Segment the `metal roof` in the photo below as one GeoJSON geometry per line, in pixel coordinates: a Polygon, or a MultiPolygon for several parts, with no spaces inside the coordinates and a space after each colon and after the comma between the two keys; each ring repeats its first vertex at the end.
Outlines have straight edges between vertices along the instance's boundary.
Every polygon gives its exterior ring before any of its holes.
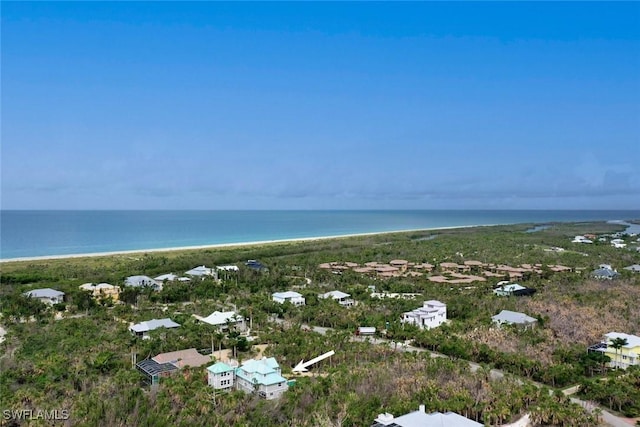
{"type": "Polygon", "coordinates": [[[154,376],[166,372],[171,372],[179,369],[171,363],[159,363],[151,359],[146,359],[137,363],[136,366],[137,368],[149,376],[154,376]]]}
{"type": "Polygon", "coordinates": [[[135,332],[145,332],[157,329],[161,327],[170,328],[175,328],[181,325],[168,318],[162,319],[154,319],[136,324],[130,327],[131,330],[135,332]]]}
{"type": "Polygon", "coordinates": [[[523,313],[506,310],[502,310],[499,314],[492,317],[492,321],[496,322],[514,324],[523,324],[535,322],[538,320],[523,313]]]}
{"type": "Polygon", "coordinates": [[[66,293],[59,291],[49,288],[43,288],[41,289],[35,289],[24,293],[25,296],[36,298],[55,298],[66,295],[64,294],[66,293]]]}

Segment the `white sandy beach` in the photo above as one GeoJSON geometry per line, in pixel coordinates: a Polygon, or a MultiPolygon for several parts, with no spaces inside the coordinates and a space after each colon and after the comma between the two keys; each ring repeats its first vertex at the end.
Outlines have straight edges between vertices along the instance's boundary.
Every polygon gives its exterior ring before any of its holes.
{"type": "Polygon", "coordinates": [[[77,254],[51,255],[46,256],[26,257],[0,259],[0,263],[36,261],[75,258],[100,257],[119,255],[130,255],[135,254],[142,255],[148,253],[209,249],[213,249],[239,247],[301,242],[306,242],[332,239],[336,239],[377,235],[412,232],[445,230],[494,226],[495,224],[489,225],[476,225],[454,226],[419,229],[413,229],[377,232],[327,236],[298,238],[247,242],[231,243],[177,247],[145,249],[77,254]]]}

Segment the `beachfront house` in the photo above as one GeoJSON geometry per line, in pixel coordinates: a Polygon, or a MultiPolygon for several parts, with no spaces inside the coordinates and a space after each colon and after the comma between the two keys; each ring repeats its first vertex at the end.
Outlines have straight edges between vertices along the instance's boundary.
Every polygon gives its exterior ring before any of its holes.
{"type": "Polygon", "coordinates": [[[435,412],[426,414],[425,405],[420,405],[418,410],[395,418],[392,414],[388,413],[379,414],[370,427],[462,427],[481,427],[484,425],[456,413],[450,412],[443,413],[435,412]]]}
{"type": "Polygon", "coordinates": [[[80,289],[91,293],[92,297],[99,300],[106,299],[110,299],[114,302],[118,301],[121,290],[119,286],[112,285],[107,283],[102,283],[96,284],[90,283],[86,283],[79,286],[80,289]]]}
{"type": "Polygon", "coordinates": [[[409,312],[404,312],[401,321],[402,323],[413,324],[417,326],[421,329],[431,329],[439,326],[447,320],[446,304],[436,300],[430,300],[424,302],[422,307],[409,312]]]}
{"type": "Polygon", "coordinates": [[[603,353],[611,359],[609,366],[624,369],[628,368],[629,366],[640,365],[640,336],[623,333],[611,332],[604,335],[603,340],[599,343],[589,347],[588,351],[595,351],[603,353]]]}
{"type": "Polygon", "coordinates": [[[289,302],[295,306],[302,306],[306,304],[306,299],[300,294],[296,292],[292,291],[287,291],[285,292],[277,292],[272,294],[272,300],[278,303],[284,304],[285,302],[289,302]]]}
{"type": "Polygon", "coordinates": [[[59,291],[49,288],[43,288],[39,289],[35,289],[30,291],[25,292],[23,295],[30,298],[37,299],[42,302],[48,305],[52,305],[56,304],[63,303],[65,294],[64,292],[59,291]]]}
{"type": "Polygon", "coordinates": [[[223,312],[215,311],[207,317],[202,317],[194,314],[193,317],[199,321],[216,327],[222,331],[228,330],[228,327],[232,325],[239,331],[246,331],[246,326],[245,319],[234,311],[229,311],[223,312]]]}
{"type": "Polygon", "coordinates": [[[180,327],[180,325],[167,317],[162,319],[154,319],[136,324],[129,327],[130,331],[135,335],[144,339],[150,339],[149,332],[161,328],[165,328],[169,329],[176,328],[180,327]]]}
{"type": "Polygon", "coordinates": [[[149,277],[145,275],[133,275],[135,276],[130,276],[126,278],[124,284],[125,286],[143,288],[148,287],[154,290],[158,291],[162,289],[162,284],[149,277]]]}
{"type": "Polygon", "coordinates": [[[525,328],[532,327],[536,324],[537,321],[538,320],[523,313],[506,310],[502,310],[498,315],[492,316],[492,320],[498,327],[502,325],[515,325],[525,327],[525,328]]]}
{"type": "Polygon", "coordinates": [[[355,304],[354,300],[349,297],[352,295],[336,290],[330,291],[326,293],[318,295],[318,298],[323,299],[332,299],[342,306],[345,307],[350,307],[355,304]]]}

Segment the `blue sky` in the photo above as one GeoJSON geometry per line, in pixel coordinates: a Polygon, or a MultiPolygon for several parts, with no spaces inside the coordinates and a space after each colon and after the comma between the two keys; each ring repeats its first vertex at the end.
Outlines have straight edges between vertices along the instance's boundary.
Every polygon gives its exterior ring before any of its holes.
{"type": "Polygon", "coordinates": [[[621,209],[640,209],[640,3],[534,2],[335,3],[2,2],[2,209],[621,209]]]}

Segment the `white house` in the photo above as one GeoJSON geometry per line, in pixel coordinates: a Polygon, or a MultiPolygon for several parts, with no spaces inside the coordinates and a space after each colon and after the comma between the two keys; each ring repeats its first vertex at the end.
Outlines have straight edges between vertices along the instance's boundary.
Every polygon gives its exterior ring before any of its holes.
{"type": "Polygon", "coordinates": [[[446,311],[446,304],[436,300],[430,300],[424,302],[422,307],[409,312],[405,312],[401,321],[404,323],[413,324],[417,326],[421,329],[431,329],[439,326],[447,320],[446,311]]]}
{"type": "Polygon", "coordinates": [[[427,414],[424,405],[420,405],[419,410],[397,417],[389,413],[379,414],[370,427],[382,427],[386,426],[395,427],[481,427],[484,425],[456,413],[450,412],[443,413],[437,412],[427,414]]]}
{"type": "Polygon", "coordinates": [[[215,326],[221,329],[226,329],[229,323],[235,324],[238,329],[242,331],[246,329],[245,319],[234,311],[230,311],[224,312],[215,311],[207,317],[202,317],[197,315],[193,315],[196,319],[204,323],[215,326]]]}
{"type": "Polygon", "coordinates": [[[37,299],[46,304],[51,305],[62,303],[64,300],[65,293],[60,291],[55,290],[50,288],[43,288],[41,289],[36,289],[23,293],[27,297],[37,299]]]}
{"type": "Polygon", "coordinates": [[[527,327],[533,326],[538,320],[523,313],[506,310],[502,310],[498,315],[492,316],[492,320],[495,324],[499,326],[505,324],[512,324],[519,325],[527,327]]]}
{"type": "Polygon", "coordinates": [[[135,276],[130,276],[125,279],[125,286],[136,287],[149,287],[155,290],[159,290],[162,289],[162,284],[147,276],[143,275],[133,275],[135,276]]]}
{"type": "Polygon", "coordinates": [[[589,243],[587,244],[593,243],[592,240],[588,239],[584,236],[575,236],[573,241],[571,242],[574,243],[589,243]]]}
{"type": "Polygon", "coordinates": [[[513,295],[515,291],[525,290],[526,288],[516,283],[511,283],[503,281],[498,283],[499,286],[493,290],[493,293],[498,296],[509,296],[513,295]]]}
{"type": "Polygon", "coordinates": [[[623,268],[626,270],[637,273],[640,272],[640,264],[635,264],[631,265],[623,268]]]}
{"type": "Polygon", "coordinates": [[[131,332],[135,334],[135,335],[144,339],[149,339],[149,331],[155,330],[159,328],[168,328],[166,329],[177,328],[181,326],[172,320],[168,318],[163,319],[153,319],[149,321],[146,321],[133,325],[129,328],[131,332]]]}
{"type": "Polygon", "coordinates": [[[304,297],[300,294],[296,292],[292,291],[288,291],[284,292],[277,292],[272,294],[273,301],[283,304],[287,301],[296,306],[301,306],[305,305],[306,301],[304,297]]]}
{"type": "Polygon", "coordinates": [[[204,266],[199,266],[192,269],[184,273],[188,276],[199,277],[203,279],[208,276],[213,278],[217,280],[217,271],[211,268],[209,268],[203,265],[204,266]]]}
{"type": "Polygon", "coordinates": [[[238,272],[239,270],[239,268],[235,265],[220,265],[222,266],[217,266],[216,269],[220,271],[233,272],[238,272]]]}
{"type": "Polygon", "coordinates": [[[350,307],[355,304],[354,300],[350,298],[351,295],[340,291],[334,290],[335,291],[330,291],[326,293],[318,295],[318,298],[323,299],[328,299],[330,298],[338,302],[342,306],[346,307],[350,307]]]}

